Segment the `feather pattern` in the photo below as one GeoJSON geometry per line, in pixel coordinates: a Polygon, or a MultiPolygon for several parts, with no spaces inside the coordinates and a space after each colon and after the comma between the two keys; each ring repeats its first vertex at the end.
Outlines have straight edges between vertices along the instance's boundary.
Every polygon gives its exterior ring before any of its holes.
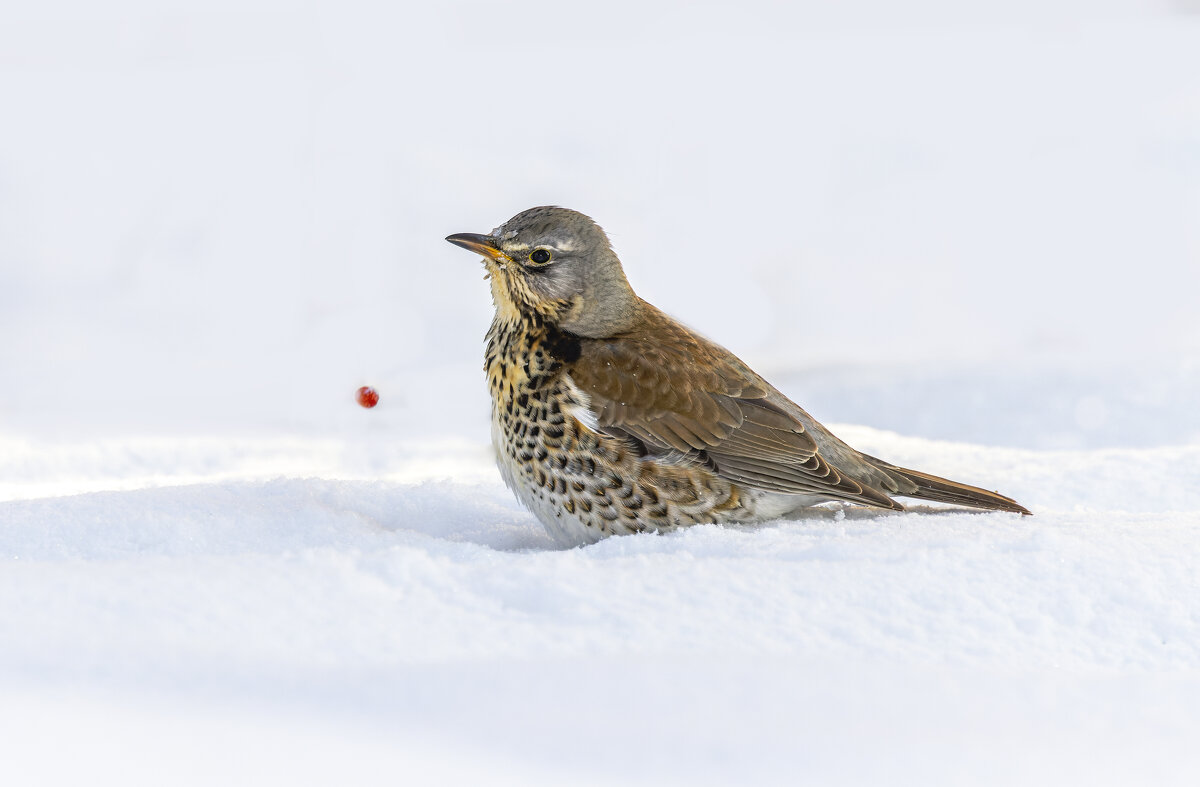
{"type": "Polygon", "coordinates": [[[642,317],[634,330],[610,338],[581,341],[579,357],[565,370],[575,386],[585,394],[597,423],[608,432],[623,435],[642,444],[648,455],[673,457],[673,463],[711,466],[721,478],[754,488],[787,494],[816,495],[892,509],[903,509],[890,495],[909,496],[973,506],[1025,512],[1015,501],[995,493],[897,467],[866,456],[844,444],[731,353],[681,325],[644,301],[640,302],[642,317]]]}

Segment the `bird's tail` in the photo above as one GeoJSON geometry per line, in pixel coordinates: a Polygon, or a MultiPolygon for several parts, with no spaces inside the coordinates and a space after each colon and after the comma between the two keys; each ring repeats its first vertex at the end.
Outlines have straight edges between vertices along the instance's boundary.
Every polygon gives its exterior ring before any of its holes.
{"type": "Polygon", "coordinates": [[[888,473],[899,476],[915,485],[916,491],[903,491],[895,494],[903,496],[948,503],[962,506],[1019,513],[1023,515],[1031,515],[1030,511],[1009,497],[1000,494],[925,473],[895,466],[872,457],[868,457],[873,464],[888,473]]]}

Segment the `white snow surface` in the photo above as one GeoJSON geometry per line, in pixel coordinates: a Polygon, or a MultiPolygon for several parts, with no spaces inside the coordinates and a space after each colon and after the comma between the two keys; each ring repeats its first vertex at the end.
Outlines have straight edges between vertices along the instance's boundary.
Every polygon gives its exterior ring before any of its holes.
{"type": "Polygon", "coordinates": [[[1200,25],[1194,3],[1127,0],[984,3],[562,3],[176,2],[56,2],[0,5],[0,784],[1200,784],[1200,92],[1200,25]],[[480,354],[491,307],[477,260],[441,240],[451,232],[485,232],[521,209],[550,202],[584,210],[605,225],[639,294],[735,351],[853,446],[896,463],[1004,491],[1035,516],[959,512],[917,503],[902,514],[833,505],[754,528],[701,527],[560,550],[503,486],[492,461],[480,354]],[[370,383],[382,396],[374,411],[355,406],[354,389],[370,383]]]}
{"type": "Polygon", "coordinates": [[[1200,770],[1200,600],[1200,445],[1081,451],[1040,451],[944,443],[843,424],[837,431],[863,450],[958,477],[999,479],[1036,513],[1033,517],[923,509],[896,515],[839,507],[752,528],[698,527],[670,535],[615,538],[587,548],[560,551],[498,481],[482,444],[407,444],[388,432],[344,440],[181,438],[4,446],[44,481],[31,498],[0,502],[0,667],[7,770],[63,784],[96,772],[152,779],[166,767],[182,781],[451,781],[646,783],[847,783],[1188,783],[1200,770]],[[86,753],[65,759],[54,756],[52,740],[86,753]]]}

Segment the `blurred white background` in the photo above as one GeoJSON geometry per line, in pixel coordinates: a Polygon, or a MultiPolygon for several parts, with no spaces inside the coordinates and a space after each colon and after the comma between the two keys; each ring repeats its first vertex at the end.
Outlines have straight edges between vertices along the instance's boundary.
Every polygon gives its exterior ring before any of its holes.
{"type": "Polygon", "coordinates": [[[425,3],[133,2],[4,4],[0,14],[0,424],[6,432],[52,434],[263,430],[321,432],[359,427],[487,435],[480,351],[491,308],[478,261],[441,240],[448,232],[488,230],[522,208],[551,202],[585,211],[607,227],[639,294],[742,355],[818,416],[940,437],[1041,446],[1157,443],[1200,433],[1200,419],[1175,404],[1200,390],[1200,21],[1187,4],[1139,0],[955,3],[661,3],[457,2],[425,3]],[[353,390],[373,383],[384,399],[373,414],[353,407],[353,390]],[[964,396],[974,413],[944,416],[964,396]],[[1005,424],[981,427],[987,409],[1005,424]]]}

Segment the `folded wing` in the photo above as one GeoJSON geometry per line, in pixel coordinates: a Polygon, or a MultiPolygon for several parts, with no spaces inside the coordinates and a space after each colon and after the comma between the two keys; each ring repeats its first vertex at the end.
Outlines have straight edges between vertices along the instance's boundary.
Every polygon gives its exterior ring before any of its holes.
{"type": "Polygon", "coordinates": [[[567,370],[573,382],[588,398],[590,408],[601,429],[638,441],[646,452],[669,461],[705,464],[724,479],[754,488],[790,494],[815,494],[887,508],[903,508],[879,488],[830,462],[809,429],[793,414],[774,400],[781,396],[735,356],[674,322],[646,303],[646,318],[638,331],[610,339],[582,340],[580,356],[567,370]]]}

